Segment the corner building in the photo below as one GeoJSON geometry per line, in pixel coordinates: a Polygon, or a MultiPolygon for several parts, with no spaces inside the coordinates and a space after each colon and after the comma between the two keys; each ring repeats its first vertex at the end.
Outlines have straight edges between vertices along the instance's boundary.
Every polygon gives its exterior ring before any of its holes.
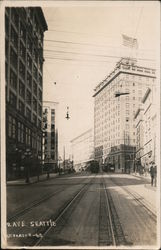
{"type": "MultiPolygon", "coordinates": [[[[47,24],[42,11],[41,7],[30,7],[26,8],[5,8],[5,68],[6,90],[6,163],[7,179],[11,179],[23,176],[23,160],[26,150],[30,151],[32,158],[41,157],[42,151],[41,145],[42,143],[42,129],[41,125],[42,121],[42,106],[43,84],[43,43],[44,33],[47,29],[47,24]]],[[[34,174],[33,170],[30,174],[34,174]]]]}
{"type": "Polygon", "coordinates": [[[138,66],[136,60],[128,58],[122,58],[116,65],[113,71],[108,75],[106,79],[96,86],[94,96],[94,138],[95,158],[100,164],[105,164],[112,163],[115,167],[115,172],[129,172],[134,170],[135,166],[136,137],[136,131],[134,119],[136,111],[141,106],[141,101],[146,89],[155,83],[155,71],[154,69],[138,66]],[[116,92],[125,93],[130,93],[128,94],[115,97],[116,92]]]}

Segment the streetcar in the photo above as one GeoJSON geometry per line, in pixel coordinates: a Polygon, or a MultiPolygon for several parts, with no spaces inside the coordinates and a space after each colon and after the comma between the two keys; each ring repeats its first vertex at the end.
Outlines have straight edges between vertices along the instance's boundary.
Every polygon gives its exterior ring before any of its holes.
{"type": "Polygon", "coordinates": [[[98,173],[99,171],[99,163],[96,161],[94,160],[90,162],[90,168],[89,166],[91,173],[98,173]]]}

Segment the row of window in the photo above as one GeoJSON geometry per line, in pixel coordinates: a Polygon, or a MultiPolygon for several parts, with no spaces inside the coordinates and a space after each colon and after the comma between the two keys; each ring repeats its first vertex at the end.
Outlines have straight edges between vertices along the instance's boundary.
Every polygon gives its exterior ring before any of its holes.
{"type": "MultiPolygon", "coordinates": [[[[37,99],[33,97],[33,102],[32,99],[31,92],[28,90],[27,89],[26,96],[26,101],[28,105],[29,103],[30,107],[32,102],[33,106],[33,109],[41,118],[42,114],[42,107],[39,103],[38,105],[37,99]]],[[[12,106],[12,107],[16,108],[17,106],[17,97],[11,90],[9,93],[9,102],[12,106]]],[[[19,102],[19,106],[18,108],[22,114],[24,111],[24,107],[25,107],[23,102],[20,99],[19,102]]],[[[24,91],[23,85],[20,85],[19,92],[21,97],[22,95],[23,99],[25,95],[25,89],[24,91]]],[[[30,118],[30,117],[31,116],[27,117],[30,118]]],[[[29,107],[28,109],[30,110],[29,107]]]]}
{"type": "MultiPolygon", "coordinates": [[[[17,90],[17,77],[13,70],[11,70],[10,73],[10,86],[15,90],[17,90]]],[[[42,93],[41,89],[39,89],[37,84],[34,80],[33,85],[33,92],[36,97],[38,93],[38,97],[41,102],[42,100],[42,93]]],[[[25,85],[20,79],[19,81],[19,93],[22,98],[25,98],[25,85]]],[[[26,92],[27,92],[27,100],[30,99],[31,101],[31,93],[28,89],[26,92]]]]}
{"type": "Polygon", "coordinates": [[[10,115],[8,117],[8,137],[13,139],[17,139],[17,141],[24,144],[28,146],[32,146],[32,148],[36,149],[38,144],[37,141],[39,141],[39,145],[41,143],[41,139],[40,137],[38,138],[36,134],[32,132],[30,128],[27,127],[22,123],[18,121],[18,123],[15,118],[10,115]]]}
{"type": "MultiPolygon", "coordinates": [[[[34,36],[35,43],[39,44],[39,46],[42,46],[43,36],[43,30],[40,28],[36,15],[34,15],[34,9],[33,7],[31,11],[32,13],[32,18],[30,14],[29,15],[28,13],[28,19],[23,21],[28,25],[26,26],[24,26],[21,20],[21,16],[20,19],[18,13],[23,15],[23,18],[26,19],[27,15],[26,16],[26,11],[30,13],[30,8],[21,9],[19,8],[17,13],[16,9],[12,8],[11,9],[11,20],[17,31],[19,27],[19,19],[20,21],[20,32],[21,36],[25,41],[26,37],[26,30],[33,36],[34,36]]],[[[9,30],[9,26],[8,17],[9,16],[5,15],[5,25],[7,33],[9,30]]],[[[5,12],[9,14],[9,9],[5,12]]]]}
{"type": "MultiPolygon", "coordinates": [[[[12,106],[12,107],[16,109],[17,105],[17,98],[15,94],[10,91],[9,96],[9,102],[12,106]]],[[[34,109],[37,114],[41,117],[42,113],[42,106],[40,105],[38,105],[38,113],[37,110],[37,103],[36,99],[34,103],[33,101],[33,111],[34,109]]],[[[20,112],[20,113],[24,115],[25,113],[25,107],[24,103],[20,100],[19,99],[18,105],[18,109],[20,112]]],[[[29,121],[31,121],[31,109],[28,107],[26,107],[26,116],[29,121]]],[[[34,114],[33,112],[33,121],[36,126],[37,124],[37,118],[36,114],[34,114]]],[[[41,120],[38,119],[38,125],[41,129],[41,120]]]]}

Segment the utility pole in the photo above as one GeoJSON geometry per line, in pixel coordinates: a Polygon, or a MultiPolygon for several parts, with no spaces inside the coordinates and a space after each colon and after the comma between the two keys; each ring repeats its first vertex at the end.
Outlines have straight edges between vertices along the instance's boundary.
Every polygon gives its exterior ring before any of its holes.
{"type": "Polygon", "coordinates": [[[64,147],[64,174],[65,172],[65,145],[64,147]]]}

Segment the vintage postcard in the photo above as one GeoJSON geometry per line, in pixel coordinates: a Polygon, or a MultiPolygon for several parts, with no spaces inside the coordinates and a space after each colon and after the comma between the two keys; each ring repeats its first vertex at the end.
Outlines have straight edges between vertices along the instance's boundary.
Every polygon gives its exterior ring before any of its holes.
{"type": "Polygon", "coordinates": [[[123,249],[160,249],[160,236],[160,1],[0,1],[0,44],[1,132],[1,248],[6,249],[123,249]]]}

